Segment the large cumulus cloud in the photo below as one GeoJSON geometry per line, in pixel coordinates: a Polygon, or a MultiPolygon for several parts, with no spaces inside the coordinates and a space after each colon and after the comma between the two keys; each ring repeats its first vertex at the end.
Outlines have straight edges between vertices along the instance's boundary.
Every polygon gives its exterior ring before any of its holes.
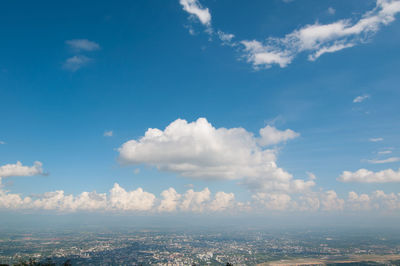
{"type": "Polygon", "coordinates": [[[260,135],[256,136],[243,128],[216,128],[204,118],[200,118],[193,122],[178,119],[169,124],[164,130],[149,128],[141,138],[128,141],[118,149],[121,162],[134,165],[143,164],[157,167],[161,171],[173,172],[185,177],[203,179],[238,180],[252,190],[266,190],[303,191],[308,189],[315,184],[312,180],[306,181],[299,179],[294,179],[292,175],[276,165],[277,149],[271,146],[297,137],[299,134],[289,129],[281,131],[269,125],[259,130],[260,135]]]}

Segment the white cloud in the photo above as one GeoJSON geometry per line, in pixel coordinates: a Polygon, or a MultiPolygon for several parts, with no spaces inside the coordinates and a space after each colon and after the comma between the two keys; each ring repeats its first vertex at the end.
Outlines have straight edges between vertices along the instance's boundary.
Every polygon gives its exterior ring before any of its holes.
{"type": "Polygon", "coordinates": [[[396,182],[400,182],[400,168],[397,172],[391,169],[388,169],[377,172],[370,171],[366,169],[360,169],[356,172],[344,171],[342,174],[338,179],[338,181],[344,182],[348,182],[371,183],[381,183],[396,182]]]}
{"type": "Polygon", "coordinates": [[[90,62],[92,61],[92,59],[83,55],[76,55],[69,58],[64,62],[63,67],[65,69],[74,72],[85,66],[90,62]]]}
{"type": "MultiPolygon", "coordinates": [[[[338,194],[333,190],[327,190],[329,191],[311,192],[305,193],[297,197],[291,197],[286,194],[273,194],[272,196],[262,193],[256,194],[253,198],[256,202],[265,204],[267,209],[285,211],[295,211],[293,212],[301,211],[314,212],[318,211],[329,212],[343,211],[362,210],[369,210],[369,199],[374,197],[366,194],[359,195],[354,192],[350,192],[347,199],[340,198],[338,194]]],[[[384,210],[384,207],[379,207],[378,209],[384,210]]]]}
{"type": "Polygon", "coordinates": [[[380,190],[376,190],[371,195],[365,194],[358,194],[355,192],[349,192],[348,198],[346,202],[348,209],[358,210],[362,210],[366,211],[374,209],[377,210],[396,210],[400,209],[400,193],[396,195],[395,193],[391,193],[387,194],[380,190]]]}
{"type": "Polygon", "coordinates": [[[0,209],[21,209],[28,208],[28,207],[31,202],[31,198],[29,197],[22,198],[21,196],[17,194],[7,193],[8,192],[2,190],[0,186],[0,209]]]}
{"type": "Polygon", "coordinates": [[[284,193],[257,193],[253,195],[253,200],[254,200],[258,203],[262,204],[266,209],[271,210],[277,210],[282,211],[291,208],[291,197],[288,195],[284,193]]]}
{"type": "Polygon", "coordinates": [[[162,192],[160,201],[154,194],[145,191],[141,188],[131,191],[127,191],[116,183],[109,193],[83,192],[75,196],[66,194],[63,190],[59,190],[38,195],[24,197],[18,194],[12,193],[3,189],[0,178],[0,209],[17,210],[44,210],[60,212],[77,212],[82,211],[116,213],[135,213],[140,212],[144,214],[183,212],[209,213],[216,212],[246,213],[251,212],[265,212],[265,210],[285,212],[312,211],[322,211],[326,212],[335,211],[351,211],[355,210],[366,211],[374,209],[382,211],[389,210],[400,210],[400,194],[388,193],[378,190],[370,194],[358,194],[354,191],[348,192],[348,199],[342,199],[332,190],[321,192],[308,192],[297,196],[276,192],[259,192],[252,195],[253,202],[235,202],[235,194],[219,191],[212,197],[210,190],[206,188],[200,191],[188,190],[182,195],[170,188],[162,192]]]}
{"type": "MultiPolygon", "coordinates": [[[[268,210],[288,212],[294,211],[295,212],[302,211],[313,212],[317,211],[330,212],[334,212],[338,211],[351,213],[355,210],[360,211],[365,211],[376,210],[380,211],[395,210],[400,210],[400,193],[391,193],[387,194],[380,190],[378,190],[368,195],[363,193],[359,194],[353,191],[349,192],[347,199],[341,198],[334,190],[327,190],[329,191],[314,192],[306,193],[298,197],[294,197],[284,193],[255,193],[253,196],[253,201],[250,206],[252,211],[258,211],[268,210]]],[[[241,204],[237,203],[239,207],[241,204]]]]}
{"type": "Polygon", "coordinates": [[[285,193],[254,193],[253,198],[254,202],[252,203],[253,209],[255,205],[260,208],[259,204],[268,210],[281,211],[292,211],[296,212],[301,211],[309,211],[313,212],[318,211],[330,212],[335,211],[344,211],[346,208],[346,201],[338,196],[336,192],[332,190],[320,192],[311,192],[305,193],[297,197],[293,195],[289,195],[285,193]]]}
{"type": "Polygon", "coordinates": [[[95,192],[83,192],[79,195],[75,197],[72,195],[65,195],[63,190],[52,192],[48,192],[44,194],[38,199],[34,200],[33,198],[27,197],[23,200],[27,201],[27,203],[22,205],[21,208],[32,209],[55,210],[65,212],[78,211],[76,210],[86,211],[103,210],[107,208],[106,194],[99,194],[95,192]]]}
{"type": "Polygon", "coordinates": [[[210,210],[215,211],[223,211],[228,209],[233,206],[235,197],[233,193],[227,193],[220,191],[215,194],[215,198],[210,204],[210,210]]]}
{"type": "Polygon", "coordinates": [[[233,193],[226,193],[221,191],[216,193],[213,200],[212,198],[210,190],[207,188],[197,192],[192,189],[187,190],[184,195],[179,194],[172,188],[167,189],[169,190],[165,190],[160,194],[163,198],[157,208],[158,212],[174,212],[179,210],[186,212],[206,212],[204,211],[219,212],[225,211],[234,206],[235,202],[235,197],[233,193]]]}
{"type": "Polygon", "coordinates": [[[340,198],[334,190],[327,190],[329,191],[311,192],[305,193],[299,196],[298,199],[292,199],[292,210],[297,211],[322,211],[326,212],[335,211],[340,211],[345,210],[345,200],[340,198]]]}
{"type": "MultiPolygon", "coordinates": [[[[233,46],[242,45],[245,59],[252,64],[255,69],[268,68],[274,65],[278,65],[282,68],[288,66],[297,55],[304,52],[309,54],[308,57],[310,61],[314,61],[323,54],[336,52],[367,42],[383,26],[388,25],[395,20],[395,16],[400,12],[400,0],[377,0],[375,8],[365,13],[358,19],[344,19],[333,22],[329,24],[321,24],[317,22],[313,24],[304,26],[280,38],[272,37],[267,37],[265,41],[251,40],[244,40],[233,43],[229,43],[233,46]]],[[[211,17],[207,8],[202,8],[197,0],[179,0],[186,11],[197,16],[205,25],[210,25],[211,17]]],[[[334,14],[336,10],[329,8],[327,13],[334,14]]]]}
{"type": "Polygon", "coordinates": [[[370,209],[370,204],[371,200],[370,196],[366,194],[362,194],[358,195],[356,192],[352,191],[348,193],[348,197],[347,204],[349,205],[350,209],[361,210],[366,210],[370,209]]]}
{"type": "Polygon", "coordinates": [[[183,196],[183,200],[180,205],[180,209],[184,211],[203,212],[206,207],[206,203],[212,198],[210,197],[211,193],[209,189],[205,188],[204,190],[197,192],[191,189],[186,192],[183,196]]]}
{"type": "Polygon", "coordinates": [[[315,182],[311,180],[306,181],[299,179],[294,180],[292,175],[284,171],[284,170],[273,165],[273,168],[266,172],[264,176],[260,176],[248,178],[244,179],[240,184],[244,185],[254,192],[261,191],[281,191],[289,193],[303,193],[310,190],[311,188],[315,186],[315,182]]]}
{"type": "Polygon", "coordinates": [[[372,142],[380,142],[384,140],[383,138],[379,137],[375,138],[370,138],[369,141],[372,142]]]}
{"type": "Polygon", "coordinates": [[[42,167],[42,163],[38,161],[34,162],[33,166],[26,166],[22,165],[22,163],[18,161],[16,164],[8,164],[1,166],[0,167],[0,178],[3,178],[17,176],[29,176],[40,175],[44,174],[42,167]]]}
{"type": "Polygon", "coordinates": [[[320,209],[321,207],[321,202],[320,197],[321,199],[320,193],[316,193],[312,192],[311,193],[307,193],[303,195],[300,196],[297,205],[297,210],[302,211],[316,211],[320,209]]]}
{"type": "Polygon", "coordinates": [[[391,158],[384,159],[378,160],[380,159],[368,160],[369,163],[376,164],[380,164],[389,163],[398,162],[400,161],[400,157],[389,157],[391,158]]]}
{"type": "Polygon", "coordinates": [[[84,51],[93,51],[98,50],[100,49],[100,45],[98,43],[84,39],[75,39],[71,40],[67,40],[66,43],[69,46],[77,52],[84,51]]]}
{"type": "Polygon", "coordinates": [[[345,20],[341,20],[325,25],[317,23],[305,26],[288,34],[283,38],[268,38],[265,44],[258,43],[259,47],[256,49],[249,49],[248,41],[242,42],[247,53],[247,58],[256,67],[263,65],[268,68],[272,64],[278,64],[282,67],[286,67],[298,53],[305,52],[310,52],[309,59],[314,60],[325,53],[338,51],[365,42],[384,25],[388,25],[395,20],[395,15],[400,12],[400,1],[396,0],[377,0],[376,7],[372,10],[364,14],[357,22],[353,23],[349,19],[345,20]],[[265,61],[260,59],[265,57],[265,61]]]}
{"type": "Polygon", "coordinates": [[[204,25],[209,26],[211,25],[211,15],[208,8],[203,8],[199,2],[198,0],[181,0],[179,1],[185,11],[194,16],[204,25]]]}
{"type": "Polygon", "coordinates": [[[63,190],[48,192],[38,196],[32,197],[22,197],[18,194],[14,194],[4,190],[1,185],[1,178],[0,180],[0,209],[11,209],[15,210],[24,209],[35,209],[48,210],[67,211],[67,212],[79,210],[103,210],[107,209],[106,194],[99,194],[95,192],[83,192],[79,195],[74,197],[73,195],[65,195],[63,190]]]}
{"type": "Polygon", "coordinates": [[[7,144],[3,141],[0,141],[0,145],[2,145],[7,144]]]}
{"type": "Polygon", "coordinates": [[[159,213],[180,211],[187,212],[220,212],[225,211],[234,205],[234,193],[217,192],[214,198],[211,197],[211,191],[207,188],[197,192],[191,189],[187,191],[183,196],[178,193],[172,188],[166,190],[161,193],[162,199],[157,205],[157,199],[155,195],[145,191],[141,188],[131,191],[127,191],[118,184],[116,182],[109,193],[83,192],[77,196],[65,194],[63,190],[59,190],[51,192],[47,192],[41,195],[23,197],[18,194],[11,193],[3,189],[0,178],[0,209],[22,210],[26,209],[43,210],[51,210],[61,212],[94,211],[117,213],[122,212],[134,213],[139,212],[148,213],[161,212],[159,213]]]}
{"type": "Polygon", "coordinates": [[[391,210],[400,209],[400,193],[396,194],[392,193],[388,194],[380,190],[376,190],[372,195],[372,197],[374,201],[371,205],[376,209],[387,209],[391,210]]]}
{"type": "Polygon", "coordinates": [[[322,194],[322,198],[321,203],[322,209],[328,211],[343,210],[345,201],[344,200],[339,198],[336,192],[332,190],[329,190],[322,194]]]}
{"type": "Polygon", "coordinates": [[[116,182],[113,187],[110,191],[110,201],[111,207],[118,210],[129,211],[147,211],[151,210],[154,204],[156,198],[155,195],[144,191],[141,187],[133,191],[127,191],[120,186],[116,182]]]}
{"type": "Polygon", "coordinates": [[[265,146],[272,145],[287,141],[298,137],[300,134],[293,131],[294,130],[288,129],[281,131],[279,130],[274,127],[267,125],[267,126],[261,129],[260,129],[259,133],[261,137],[259,141],[259,145],[265,146]]]}
{"type": "Polygon", "coordinates": [[[163,198],[163,199],[158,207],[158,210],[161,212],[172,212],[177,210],[177,207],[181,198],[181,196],[179,193],[178,194],[174,188],[169,188],[168,190],[164,190],[161,194],[161,195],[163,198]]]}
{"type": "Polygon", "coordinates": [[[267,145],[276,144],[296,137],[298,134],[291,130],[280,131],[270,126],[260,130],[260,137],[256,137],[251,133],[242,128],[215,128],[204,118],[199,118],[198,120],[190,123],[181,119],[174,121],[163,130],[152,128],[148,129],[143,137],[136,140],[131,140],[123,144],[119,149],[121,162],[134,165],[145,164],[157,167],[161,171],[174,172],[186,177],[201,179],[240,180],[242,184],[253,190],[271,190],[300,191],[308,189],[316,183],[312,181],[294,180],[292,175],[277,167],[276,162],[276,156],[277,150],[263,148],[267,145]]]}
{"type": "Polygon", "coordinates": [[[253,201],[245,203],[241,202],[234,202],[234,194],[221,192],[215,195],[215,198],[212,202],[206,189],[194,196],[192,191],[190,191],[192,208],[182,208],[181,211],[192,211],[196,212],[211,211],[224,211],[257,212],[261,213],[266,210],[273,211],[288,212],[309,211],[316,212],[314,211],[334,212],[339,211],[346,212],[350,212],[354,210],[367,211],[374,209],[381,211],[399,209],[400,211],[400,193],[396,194],[394,193],[386,194],[382,191],[376,191],[370,194],[358,194],[353,191],[349,192],[347,199],[340,198],[336,192],[332,190],[317,192],[310,192],[302,194],[298,197],[284,193],[275,192],[271,193],[259,192],[252,195],[253,201]],[[197,196],[197,200],[192,199],[197,196]],[[215,205],[216,201],[220,203],[215,205]]]}
{"type": "Polygon", "coordinates": [[[362,96],[357,96],[353,101],[353,103],[360,103],[369,98],[371,97],[368,95],[360,95],[362,96]]]}
{"type": "Polygon", "coordinates": [[[113,135],[113,131],[111,130],[109,131],[105,131],[103,135],[104,136],[108,137],[112,137],[113,135]]]}
{"type": "Polygon", "coordinates": [[[327,11],[329,13],[327,14],[333,15],[337,12],[336,11],[333,7],[329,7],[327,11]]]}

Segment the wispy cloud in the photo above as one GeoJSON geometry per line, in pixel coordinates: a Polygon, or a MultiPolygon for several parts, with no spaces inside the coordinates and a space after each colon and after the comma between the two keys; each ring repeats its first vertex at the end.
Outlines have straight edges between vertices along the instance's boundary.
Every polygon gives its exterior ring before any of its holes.
{"type": "Polygon", "coordinates": [[[369,95],[365,94],[367,95],[356,96],[358,97],[354,98],[353,103],[360,103],[369,98],[370,98],[370,95],[369,95]]]}
{"type": "Polygon", "coordinates": [[[247,58],[247,62],[253,64],[253,67],[257,69],[261,66],[268,68],[274,64],[278,64],[282,68],[283,68],[290,64],[294,56],[287,50],[283,50],[276,47],[263,45],[261,42],[254,40],[250,41],[243,41],[239,42],[244,46],[245,57],[247,58]]]}
{"type": "Polygon", "coordinates": [[[372,142],[380,142],[384,140],[382,137],[378,137],[376,138],[370,138],[369,141],[372,142]]]}
{"type": "Polygon", "coordinates": [[[307,172],[307,174],[310,180],[316,180],[316,175],[315,174],[311,172],[307,172]]]}
{"type": "Polygon", "coordinates": [[[391,158],[383,159],[378,159],[368,160],[369,163],[374,164],[382,164],[389,163],[400,162],[400,157],[389,157],[391,158]]]}
{"type": "MultiPolygon", "coordinates": [[[[235,44],[242,47],[242,51],[247,61],[252,64],[255,69],[268,68],[274,65],[278,65],[283,68],[289,65],[298,54],[303,53],[308,53],[308,60],[314,61],[324,54],[337,52],[366,42],[383,26],[388,25],[394,21],[396,16],[400,11],[400,0],[377,0],[375,8],[365,13],[359,19],[344,19],[328,24],[321,24],[317,22],[313,24],[304,26],[299,29],[287,34],[283,37],[267,37],[265,41],[251,40],[244,40],[236,42],[235,44]]],[[[208,27],[211,25],[211,16],[207,8],[202,8],[198,0],[180,0],[180,2],[188,13],[196,15],[202,23],[208,27]]],[[[334,14],[334,9],[332,8],[327,11],[334,14]]]]}
{"type": "Polygon", "coordinates": [[[91,62],[92,60],[92,59],[83,55],[76,55],[69,58],[64,62],[63,67],[65,69],[74,72],[85,66],[91,62]]]}
{"type": "Polygon", "coordinates": [[[103,136],[108,137],[112,137],[113,135],[113,131],[111,130],[109,131],[105,131],[103,135],[103,136]]]}
{"type": "Polygon", "coordinates": [[[89,64],[89,63],[93,61],[93,59],[83,54],[86,52],[89,52],[98,50],[100,49],[100,45],[95,42],[87,40],[88,39],[74,39],[72,40],[67,40],[66,43],[73,51],[75,55],[66,59],[66,60],[63,64],[63,69],[74,72],[89,64]]]}
{"type": "Polygon", "coordinates": [[[66,43],[69,47],[71,47],[74,51],[78,52],[85,51],[93,51],[98,50],[100,49],[100,45],[98,43],[84,39],[75,39],[71,40],[67,40],[66,43]]]}
{"type": "Polygon", "coordinates": [[[0,141],[0,145],[3,145],[7,143],[3,141],[0,141]]]}
{"type": "Polygon", "coordinates": [[[298,54],[302,52],[309,52],[308,59],[312,61],[317,60],[322,54],[336,52],[357,45],[366,41],[384,25],[387,25],[395,20],[395,16],[400,10],[400,1],[390,0],[377,0],[376,7],[372,10],[365,13],[359,20],[354,23],[349,19],[341,20],[328,24],[321,24],[317,23],[305,26],[288,34],[283,38],[277,38],[269,37],[265,43],[262,43],[254,40],[249,42],[254,45],[248,46],[249,41],[241,42],[245,47],[247,54],[248,61],[252,63],[256,67],[264,66],[268,67],[273,64],[277,64],[283,67],[287,66],[293,59],[298,54]],[[253,43],[257,43],[256,47],[253,43]]]}
{"type": "Polygon", "coordinates": [[[385,150],[383,151],[376,152],[380,155],[385,155],[390,154],[393,152],[390,150],[385,150]]]}
{"type": "Polygon", "coordinates": [[[333,7],[329,7],[327,11],[329,13],[327,14],[333,15],[337,12],[336,11],[333,7]]]}
{"type": "Polygon", "coordinates": [[[229,33],[221,32],[223,31],[218,31],[217,33],[219,38],[222,42],[223,45],[234,45],[234,43],[232,41],[235,36],[235,35],[229,33]]]}

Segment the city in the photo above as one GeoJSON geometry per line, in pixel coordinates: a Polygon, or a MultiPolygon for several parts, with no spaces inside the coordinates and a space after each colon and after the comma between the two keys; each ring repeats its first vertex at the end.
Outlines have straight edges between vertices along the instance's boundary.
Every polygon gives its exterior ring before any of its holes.
{"type": "Polygon", "coordinates": [[[400,264],[400,232],[381,231],[380,233],[370,233],[366,230],[346,230],[340,231],[328,230],[299,232],[295,230],[269,232],[251,229],[245,230],[220,230],[216,231],[200,230],[185,230],[179,231],[154,229],[144,230],[125,230],[117,232],[108,228],[100,231],[91,230],[81,231],[75,231],[69,230],[52,232],[47,231],[10,233],[2,231],[0,237],[0,262],[4,264],[12,264],[33,259],[39,262],[50,259],[58,265],[68,260],[74,265],[225,265],[229,263],[233,265],[293,265],[301,263],[318,264],[352,261],[371,261],[396,265],[400,264]]]}

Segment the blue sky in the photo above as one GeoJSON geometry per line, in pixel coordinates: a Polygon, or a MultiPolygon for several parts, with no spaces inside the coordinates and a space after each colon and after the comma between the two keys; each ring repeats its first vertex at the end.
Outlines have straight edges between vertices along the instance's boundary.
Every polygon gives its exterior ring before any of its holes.
{"type": "Polygon", "coordinates": [[[400,5],[398,0],[310,1],[231,1],[189,0],[151,1],[124,1],[117,4],[101,1],[96,3],[40,1],[5,1],[0,9],[1,30],[0,69],[0,143],[1,208],[18,211],[35,208],[59,211],[147,211],[196,212],[241,210],[245,212],[284,211],[343,211],[355,209],[370,212],[400,209],[400,139],[399,77],[400,5]],[[67,208],[65,194],[77,197],[86,191],[97,191],[90,199],[94,201],[99,194],[105,193],[105,202],[84,207],[76,197],[67,208]],[[149,128],[158,128],[163,136],[141,139],[149,128]],[[169,133],[161,132],[178,119],[186,120],[169,133]],[[63,191],[64,196],[47,205],[53,191],[63,191]],[[126,193],[116,188],[114,204],[110,190],[116,182],[126,193]],[[176,196],[159,194],[173,187],[176,196]],[[305,197],[316,204],[303,208],[305,197]],[[259,131],[269,125],[269,130],[265,136],[260,136],[259,131]],[[240,133],[225,133],[224,129],[240,129],[240,133]],[[133,140],[137,143],[122,150],[123,145],[133,140]],[[271,152],[266,158],[258,159],[265,151],[271,152]],[[159,209],[163,199],[168,210],[159,209]]]}

